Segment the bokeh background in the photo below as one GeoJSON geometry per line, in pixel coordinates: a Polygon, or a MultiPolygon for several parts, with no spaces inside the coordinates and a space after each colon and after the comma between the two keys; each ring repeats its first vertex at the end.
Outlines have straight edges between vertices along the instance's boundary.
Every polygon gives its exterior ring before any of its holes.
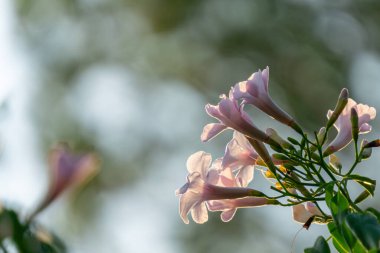
{"type": "MultiPolygon", "coordinates": [[[[65,241],[70,252],[105,252],[160,253],[301,252],[304,247],[312,245],[318,234],[326,235],[326,227],[313,225],[309,231],[301,231],[292,250],[292,240],[301,225],[291,221],[291,208],[269,207],[241,210],[229,224],[221,222],[217,213],[211,213],[209,222],[202,225],[183,223],[178,214],[178,201],[173,192],[184,183],[186,174],[185,161],[190,154],[199,150],[211,152],[215,158],[222,156],[225,144],[231,137],[231,132],[226,132],[209,143],[201,143],[199,137],[204,125],[212,121],[203,110],[206,103],[217,103],[219,94],[227,93],[230,86],[246,78],[257,69],[270,66],[270,92],[273,98],[290,113],[311,133],[324,124],[326,111],[333,108],[341,88],[348,87],[352,98],[380,109],[380,1],[276,0],[202,0],[187,1],[173,0],[54,0],[1,0],[0,5],[0,141],[1,145],[0,174],[0,198],[3,204],[27,214],[43,196],[48,184],[47,151],[58,141],[66,141],[77,150],[94,150],[100,154],[103,160],[101,173],[85,188],[62,197],[37,218],[38,222],[56,233],[65,241]]],[[[379,179],[379,152],[375,151],[371,160],[359,167],[360,173],[379,179]]],[[[286,135],[295,134],[257,111],[251,111],[255,121],[261,127],[274,127],[286,135]]],[[[367,138],[374,139],[379,135],[380,125],[378,118],[372,123],[374,130],[367,138]]],[[[341,153],[344,164],[350,162],[351,149],[341,153]]],[[[266,185],[257,172],[254,185],[259,188],[266,185]]],[[[376,197],[367,204],[380,208],[380,201],[376,197]]]]}

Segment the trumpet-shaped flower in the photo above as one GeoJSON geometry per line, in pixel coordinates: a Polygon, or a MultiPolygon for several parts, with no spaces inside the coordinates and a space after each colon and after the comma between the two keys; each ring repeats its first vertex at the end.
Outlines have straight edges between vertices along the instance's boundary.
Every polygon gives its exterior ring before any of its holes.
{"type": "Polygon", "coordinates": [[[250,137],[269,144],[277,144],[269,138],[267,134],[260,130],[254,125],[249,116],[243,109],[243,105],[239,105],[236,99],[235,99],[231,89],[229,96],[222,95],[220,101],[217,106],[207,104],[205,108],[207,113],[211,116],[219,120],[219,123],[212,123],[205,126],[201,135],[201,141],[207,141],[219,134],[221,132],[228,128],[231,128],[242,133],[250,137]]]}
{"type": "Polygon", "coordinates": [[[233,137],[231,141],[227,144],[225,152],[222,163],[222,167],[232,167],[236,168],[236,167],[240,168],[242,166],[254,165],[259,157],[257,153],[244,135],[236,131],[234,131],[233,137]]]}
{"type": "MultiPolygon", "coordinates": [[[[346,147],[352,140],[352,129],[351,118],[351,109],[355,109],[358,116],[358,120],[359,134],[363,134],[367,133],[371,131],[371,127],[368,123],[369,121],[374,119],[376,115],[376,109],[367,105],[361,104],[357,104],[353,99],[349,98],[347,103],[345,107],[339,116],[334,125],[337,129],[338,133],[333,141],[332,141],[324,152],[324,156],[329,155],[346,147]]],[[[326,117],[330,118],[333,112],[334,111],[329,110],[326,117]]]]}
{"type": "Polygon", "coordinates": [[[95,154],[91,153],[80,155],[73,155],[66,144],[62,144],[53,148],[50,153],[49,160],[49,166],[51,170],[50,187],[45,197],[38,207],[31,216],[32,217],[49,205],[53,201],[65,190],[70,187],[78,186],[84,183],[97,173],[100,165],[99,158],[95,154]]]}
{"type": "Polygon", "coordinates": [[[234,98],[239,99],[243,99],[244,103],[253,105],[267,114],[280,122],[293,128],[298,132],[303,132],[298,125],[292,117],[278,106],[271,98],[269,94],[268,88],[269,80],[269,67],[268,67],[262,71],[260,70],[254,73],[250,76],[248,80],[237,83],[233,89],[234,98]]]}
{"type": "Polygon", "coordinates": [[[304,224],[313,216],[323,216],[323,215],[320,210],[316,207],[316,205],[311,202],[307,202],[304,204],[300,204],[293,206],[292,207],[293,219],[297,222],[304,224]]]}
{"type": "MultiPolygon", "coordinates": [[[[207,204],[210,211],[222,211],[221,216],[222,221],[227,222],[231,220],[234,216],[238,208],[248,208],[267,205],[270,201],[265,198],[261,197],[243,197],[245,198],[229,199],[208,201],[207,204]]],[[[253,174],[254,166],[248,165],[239,171],[235,176],[232,169],[228,167],[223,170],[219,172],[219,180],[216,182],[218,186],[227,187],[246,187],[253,178],[253,174]]]]}
{"type": "Polygon", "coordinates": [[[251,195],[253,190],[245,187],[234,187],[229,182],[230,178],[220,175],[221,171],[223,171],[221,167],[221,159],[217,160],[211,165],[212,160],[211,155],[202,151],[199,151],[190,156],[187,161],[187,168],[189,173],[186,184],[176,191],[176,195],[180,195],[180,202],[179,211],[182,219],[186,224],[190,223],[187,216],[190,211],[193,219],[197,223],[203,223],[208,220],[208,216],[206,204],[206,201],[212,200],[229,199],[241,198],[251,195]],[[231,187],[227,187],[219,186],[221,180],[227,185],[231,185],[231,187]]]}

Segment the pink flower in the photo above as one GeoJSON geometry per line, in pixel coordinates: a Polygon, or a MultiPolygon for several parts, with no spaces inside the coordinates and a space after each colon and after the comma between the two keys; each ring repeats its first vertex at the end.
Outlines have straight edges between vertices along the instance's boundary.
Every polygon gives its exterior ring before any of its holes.
{"type": "MultiPolygon", "coordinates": [[[[189,173],[186,184],[176,191],[176,195],[180,195],[180,202],[179,211],[182,219],[187,225],[189,222],[187,215],[190,211],[194,221],[197,223],[203,223],[208,220],[208,216],[206,204],[205,202],[211,200],[230,199],[246,197],[251,195],[253,189],[238,187],[226,187],[218,186],[220,181],[224,181],[228,182],[230,179],[222,175],[220,177],[221,167],[221,160],[216,160],[210,169],[212,159],[210,154],[200,151],[190,156],[187,161],[187,168],[189,173]]],[[[230,182],[225,184],[230,185],[230,182]]]]}
{"type": "Polygon", "coordinates": [[[293,128],[298,132],[302,133],[301,129],[291,116],[279,107],[271,98],[269,94],[268,88],[269,80],[269,67],[266,67],[263,71],[259,70],[251,75],[248,80],[239,83],[234,86],[233,90],[233,94],[236,99],[243,99],[244,103],[253,105],[280,122],[293,128]]]}
{"type": "MultiPolygon", "coordinates": [[[[367,133],[371,131],[371,127],[368,123],[369,121],[374,119],[376,115],[376,109],[367,105],[361,104],[357,104],[353,99],[349,98],[347,103],[345,107],[340,115],[334,125],[338,131],[338,133],[333,141],[332,141],[324,152],[324,157],[342,149],[349,144],[352,140],[352,136],[351,113],[351,109],[354,108],[358,114],[358,118],[359,134],[363,134],[367,133]]],[[[334,111],[329,110],[326,117],[330,118],[333,112],[334,111]]]]}
{"type": "Polygon", "coordinates": [[[259,156],[258,155],[246,137],[242,134],[234,130],[233,139],[227,144],[226,148],[222,163],[222,167],[235,167],[233,168],[250,165],[254,165],[259,156]]]}
{"type": "Polygon", "coordinates": [[[227,128],[231,128],[242,133],[243,134],[253,138],[269,144],[273,144],[273,141],[262,131],[257,128],[250,119],[248,114],[243,110],[243,106],[239,105],[236,99],[234,98],[231,89],[229,97],[222,95],[221,100],[216,106],[207,104],[205,108],[207,113],[211,116],[219,120],[219,123],[212,123],[205,126],[201,135],[201,141],[207,141],[211,139],[227,128]]]}
{"type": "MultiPolygon", "coordinates": [[[[268,200],[266,198],[258,197],[247,197],[243,198],[231,199],[220,200],[216,200],[208,201],[207,203],[210,211],[222,211],[221,216],[222,221],[227,222],[231,220],[235,214],[238,208],[247,208],[261,206],[269,204],[268,200]]],[[[239,171],[235,176],[231,168],[226,168],[219,172],[219,180],[216,182],[218,186],[227,187],[245,187],[251,182],[253,178],[253,174],[254,166],[248,165],[239,171]]]]}
{"type": "Polygon", "coordinates": [[[296,221],[303,224],[307,222],[312,216],[323,216],[323,215],[320,211],[316,206],[316,205],[311,202],[306,202],[306,204],[300,204],[293,206],[292,205],[293,219],[296,221]]]}
{"type": "Polygon", "coordinates": [[[51,171],[50,186],[46,196],[34,213],[30,216],[31,218],[45,208],[61,194],[65,190],[70,187],[78,186],[84,183],[92,177],[98,172],[100,163],[99,158],[95,154],[91,153],[80,155],[73,155],[66,144],[62,144],[52,148],[49,158],[49,164],[51,171]]]}

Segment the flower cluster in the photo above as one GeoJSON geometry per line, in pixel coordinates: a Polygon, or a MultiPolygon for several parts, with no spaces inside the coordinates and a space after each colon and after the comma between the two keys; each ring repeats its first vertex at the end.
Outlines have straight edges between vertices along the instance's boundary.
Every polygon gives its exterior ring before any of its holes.
{"type": "Polygon", "coordinates": [[[207,113],[219,122],[205,125],[200,139],[205,142],[210,140],[226,129],[233,129],[233,137],[226,147],[224,156],[213,161],[210,154],[200,151],[191,155],[187,162],[188,175],[186,184],[176,191],[180,199],[180,215],[185,223],[189,223],[188,217],[189,211],[195,223],[205,223],[208,219],[208,211],[221,211],[221,219],[226,222],[231,220],[238,208],[254,207],[267,205],[292,206],[293,220],[305,224],[313,222],[328,223],[334,221],[334,215],[321,209],[319,202],[326,201],[330,195],[341,193],[347,200],[352,210],[361,210],[357,205],[360,201],[352,201],[347,190],[347,183],[353,181],[364,185],[366,194],[362,196],[363,201],[369,195],[373,195],[373,189],[367,186],[371,184],[371,180],[351,174],[357,164],[369,157],[371,148],[379,145],[379,141],[373,141],[370,146],[365,139],[358,149],[358,135],[367,133],[372,130],[369,122],[375,118],[376,110],[372,107],[357,103],[349,97],[348,90],[343,88],[334,110],[329,110],[327,114],[327,124],[310,138],[295,119],[273,101],[269,94],[269,68],[253,73],[246,81],[240,82],[231,88],[229,94],[220,96],[220,102],[216,105],[207,104],[205,108],[207,113]],[[290,137],[285,140],[275,130],[270,128],[264,131],[257,127],[253,118],[244,110],[244,106],[254,106],[275,120],[290,127],[300,136],[299,140],[290,137]],[[343,170],[336,153],[353,141],[355,145],[355,163],[347,172],[343,170]],[[247,186],[253,179],[255,170],[260,170],[270,186],[265,191],[271,190],[269,194],[247,186]],[[334,125],[338,133],[329,142],[329,132],[334,125]]]}

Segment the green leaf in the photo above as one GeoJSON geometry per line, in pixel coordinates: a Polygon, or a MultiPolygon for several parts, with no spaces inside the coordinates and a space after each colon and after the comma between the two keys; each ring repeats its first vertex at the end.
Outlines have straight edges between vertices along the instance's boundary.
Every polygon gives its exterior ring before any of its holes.
{"type": "Polygon", "coordinates": [[[380,235],[380,225],[377,220],[373,215],[369,214],[350,214],[346,216],[346,223],[347,225],[355,236],[367,250],[379,249],[380,235]]]}
{"type": "Polygon", "coordinates": [[[328,228],[333,238],[333,244],[338,251],[339,252],[344,252],[342,253],[349,252],[350,252],[350,249],[345,240],[338,230],[335,222],[331,222],[328,224],[328,228]]]}
{"type": "Polygon", "coordinates": [[[325,239],[321,236],[319,236],[316,241],[313,247],[305,249],[304,253],[330,253],[330,249],[328,244],[325,239]]]}
{"type": "Polygon", "coordinates": [[[349,175],[348,178],[355,181],[361,185],[369,192],[371,196],[374,196],[374,193],[376,185],[376,180],[375,180],[365,177],[358,175],[349,175]]]}

